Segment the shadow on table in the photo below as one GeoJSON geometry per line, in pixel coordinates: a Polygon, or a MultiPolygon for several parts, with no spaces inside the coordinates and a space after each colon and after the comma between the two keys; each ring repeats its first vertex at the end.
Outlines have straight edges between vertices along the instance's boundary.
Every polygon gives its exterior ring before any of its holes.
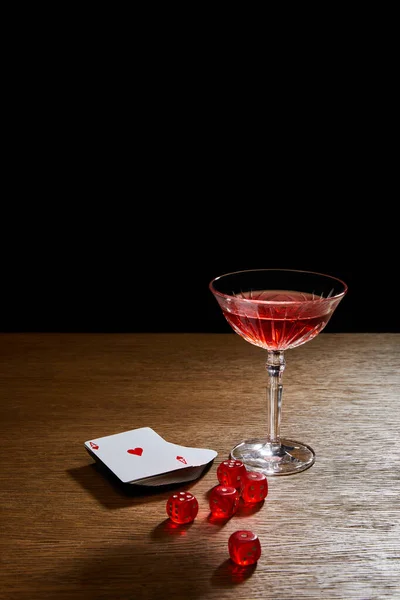
{"type": "Polygon", "coordinates": [[[185,539],[181,538],[162,552],[152,553],[151,547],[138,543],[122,546],[109,550],[101,556],[94,556],[85,562],[80,573],[81,583],[86,589],[86,600],[98,599],[98,589],[105,593],[105,598],[131,598],[136,600],[182,598],[193,600],[204,597],[212,588],[226,589],[235,587],[250,578],[256,570],[256,565],[248,567],[239,567],[228,558],[213,571],[201,562],[205,560],[204,553],[196,552],[196,546],[187,539],[187,548],[185,552],[185,539]]]}
{"type": "Polygon", "coordinates": [[[168,518],[166,518],[155,527],[151,532],[151,538],[155,540],[163,539],[163,538],[167,539],[173,536],[180,538],[186,535],[188,531],[192,528],[193,522],[188,523],[184,524],[178,524],[174,522],[168,518]]]}
{"type": "Polygon", "coordinates": [[[242,583],[251,577],[257,568],[256,564],[248,566],[239,566],[229,559],[227,559],[215,570],[212,576],[212,583],[214,587],[226,588],[238,585],[242,583]]]}
{"type": "Polygon", "coordinates": [[[190,535],[171,538],[171,543],[161,552],[151,543],[141,542],[140,538],[134,540],[130,543],[112,547],[92,547],[70,561],[67,557],[57,568],[46,571],[46,577],[40,578],[35,582],[35,587],[26,592],[22,591],[14,596],[11,592],[10,596],[19,600],[54,600],[58,598],[81,600],[169,600],[174,598],[196,600],[220,593],[217,590],[230,590],[233,599],[235,595],[235,589],[251,577],[256,572],[256,565],[248,567],[239,567],[228,558],[218,565],[219,550],[213,555],[213,544],[206,553],[203,546],[199,551],[190,535]]]}
{"type": "Polygon", "coordinates": [[[168,485],[150,486],[145,486],[124,484],[110,471],[105,467],[98,463],[94,463],[80,467],[67,470],[67,473],[83,488],[87,491],[102,505],[110,509],[115,509],[122,508],[136,504],[150,502],[158,500],[164,496],[166,501],[172,491],[179,490],[188,490],[210,470],[206,469],[199,478],[190,482],[186,482],[168,485]]]}

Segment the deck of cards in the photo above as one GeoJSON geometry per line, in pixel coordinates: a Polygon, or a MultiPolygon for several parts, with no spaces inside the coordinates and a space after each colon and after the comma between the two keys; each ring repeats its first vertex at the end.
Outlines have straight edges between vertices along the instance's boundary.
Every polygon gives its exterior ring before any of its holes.
{"type": "Polygon", "coordinates": [[[166,441],[152,429],[148,427],[136,429],[87,441],[83,444],[92,457],[107,467],[122,483],[151,486],[166,485],[189,481],[199,478],[208,465],[214,460],[218,453],[214,450],[181,446],[166,441]]]}

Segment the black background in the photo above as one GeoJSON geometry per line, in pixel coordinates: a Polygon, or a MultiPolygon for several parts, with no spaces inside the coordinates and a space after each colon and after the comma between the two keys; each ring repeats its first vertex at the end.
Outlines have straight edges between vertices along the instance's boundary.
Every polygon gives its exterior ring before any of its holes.
{"type": "MultiPolygon", "coordinates": [[[[22,208],[19,218],[9,224],[2,280],[1,331],[100,331],[221,332],[230,331],[208,286],[212,278],[225,272],[250,268],[288,268],[312,270],[337,276],[348,284],[349,290],[330,321],[326,332],[399,332],[398,306],[396,302],[397,268],[393,268],[395,247],[392,237],[385,237],[381,220],[365,215],[366,208],[352,208],[336,202],[323,214],[319,198],[313,205],[304,198],[291,206],[286,200],[271,197],[266,189],[259,193],[267,198],[256,200],[249,190],[218,194],[210,201],[200,195],[194,200],[189,191],[177,201],[168,193],[119,203],[110,198],[102,205],[80,206],[66,202],[55,210],[33,206],[29,213],[22,208]]],[[[385,213],[385,220],[395,218],[385,213]]]]}
{"type": "Polygon", "coordinates": [[[103,30],[74,29],[74,39],[56,28],[15,49],[6,99],[1,217],[1,274],[0,331],[226,331],[230,330],[207,286],[212,278],[226,272],[251,268],[291,268],[323,272],[343,279],[350,289],[327,326],[327,331],[360,332],[399,332],[398,283],[398,186],[393,151],[394,81],[389,64],[391,37],[372,38],[368,30],[359,29],[357,16],[357,34],[345,18],[339,30],[313,27],[313,35],[275,46],[272,41],[254,38],[245,49],[235,33],[228,43],[216,30],[205,41],[202,33],[191,43],[192,31],[155,44],[156,38],[115,36],[114,46],[105,39],[103,30]]]}

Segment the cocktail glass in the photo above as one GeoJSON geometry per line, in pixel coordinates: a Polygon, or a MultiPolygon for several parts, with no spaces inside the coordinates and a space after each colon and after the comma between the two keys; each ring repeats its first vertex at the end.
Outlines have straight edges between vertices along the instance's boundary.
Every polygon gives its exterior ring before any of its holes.
{"type": "Polygon", "coordinates": [[[287,475],[300,472],[312,466],[315,460],[315,452],[311,447],[303,443],[280,437],[280,429],[283,385],[282,378],[285,367],[285,352],[312,340],[324,329],[336,308],[347,292],[347,284],[332,276],[307,271],[272,269],[255,269],[224,274],[212,280],[209,286],[232,329],[246,341],[267,351],[267,429],[265,438],[243,440],[231,450],[230,457],[243,462],[248,470],[259,471],[269,475],[287,475]]]}

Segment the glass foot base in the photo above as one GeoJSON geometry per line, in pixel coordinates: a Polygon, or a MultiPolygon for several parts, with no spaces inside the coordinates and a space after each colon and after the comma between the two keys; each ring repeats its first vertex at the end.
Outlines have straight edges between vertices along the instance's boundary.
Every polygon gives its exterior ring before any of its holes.
{"type": "Polygon", "coordinates": [[[258,439],[243,440],[233,448],[230,453],[231,458],[242,461],[249,471],[258,471],[270,476],[285,475],[295,474],[311,467],[315,461],[315,453],[309,446],[293,440],[281,439],[280,444],[272,443],[258,439]]]}

